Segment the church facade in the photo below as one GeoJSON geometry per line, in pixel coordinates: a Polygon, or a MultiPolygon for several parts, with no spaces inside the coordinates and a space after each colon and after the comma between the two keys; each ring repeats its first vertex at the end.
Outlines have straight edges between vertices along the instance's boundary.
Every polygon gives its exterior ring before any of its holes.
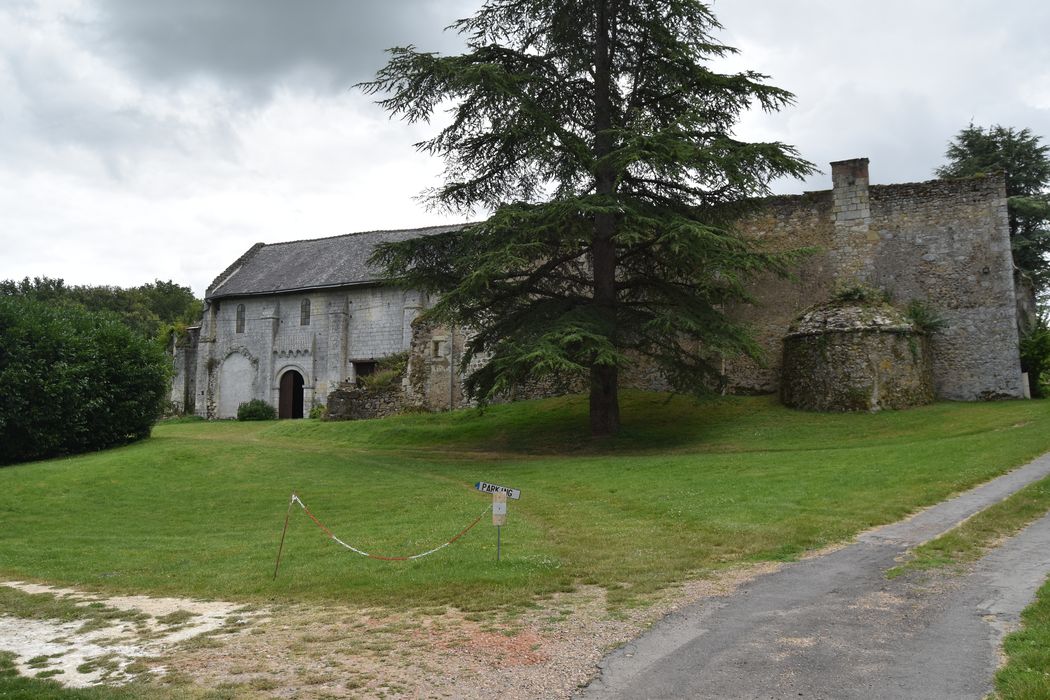
{"type": "Polygon", "coordinates": [[[239,404],[257,398],[277,407],[281,417],[302,418],[315,405],[321,405],[338,385],[374,371],[377,360],[408,350],[412,337],[412,322],[426,306],[426,295],[383,284],[377,273],[365,264],[375,244],[446,231],[450,227],[368,232],[321,239],[255,245],[217,277],[207,291],[202,323],[190,341],[176,351],[176,374],[172,400],[184,410],[209,418],[235,418],[239,404]]]}

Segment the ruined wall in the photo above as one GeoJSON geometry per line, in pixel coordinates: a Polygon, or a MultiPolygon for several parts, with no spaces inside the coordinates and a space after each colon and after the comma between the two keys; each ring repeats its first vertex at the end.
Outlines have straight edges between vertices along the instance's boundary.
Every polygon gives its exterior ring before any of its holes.
{"type": "Polygon", "coordinates": [[[465,393],[459,365],[465,349],[468,334],[461,328],[415,322],[413,326],[409,352],[408,368],[406,374],[406,393],[408,403],[431,411],[447,410],[472,405],[465,393]]]}
{"type": "Polygon", "coordinates": [[[328,395],[325,416],[326,420],[356,420],[378,418],[394,415],[402,412],[406,406],[406,394],[401,384],[378,388],[358,387],[351,384],[342,384],[328,395]]]}
{"type": "Polygon", "coordinates": [[[196,394],[196,369],[199,333],[200,327],[190,327],[183,338],[175,338],[171,349],[173,374],[169,399],[171,411],[176,414],[194,413],[196,394]]]}
{"type": "Polygon", "coordinates": [[[897,305],[920,299],[946,319],[948,328],[930,338],[934,386],[938,398],[964,400],[1022,396],[1013,273],[1006,213],[1005,183],[1003,175],[869,187],[866,158],[832,164],[834,190],[773,199],[741,225],[743,234],[777,251],[809,246],[816,249],[799,267],[796,282],[765,277],[753,287],[757,306],[729,309],[732,316],[750,325],[764,351],[765,366],[741,359],[726,360],[729,389],[741,392],[773,392],[779,387],[783,337],[791,321],[809,306],[827,301],[835,290],[862,284],[886,290],[897,305]]]}

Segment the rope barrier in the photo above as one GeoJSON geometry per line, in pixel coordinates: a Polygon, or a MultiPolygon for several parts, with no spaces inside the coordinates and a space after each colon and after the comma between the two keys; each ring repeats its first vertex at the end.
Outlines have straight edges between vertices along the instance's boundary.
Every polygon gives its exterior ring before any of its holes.
{"type": "Polygon", "coordinates": [[[407,561],[422,558],[435,553],[455,542],[476,526],[491,509],[491,504],[473,521],[448,541],[427,551],[409,556],[383,556],[368,553],[345,542],[339,538],[325,525],[316,517],[297,495],[293,493],[289,507],[293,503],[297,503],[311,520],[330,538],[345,548],[359,555],[374,559],[386,561],[407,561]]]}

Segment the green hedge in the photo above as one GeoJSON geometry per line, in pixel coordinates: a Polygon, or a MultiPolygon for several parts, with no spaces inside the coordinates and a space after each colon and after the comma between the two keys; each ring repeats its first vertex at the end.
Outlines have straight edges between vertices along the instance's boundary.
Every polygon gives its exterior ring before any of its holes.
{"type": "Polygon", "coordinates": [[[5,464],[103,449],[147,437],[159,414],[168,386],[168,362],[159,346],[135,333],[112,314],[88,312],[77,306],[53,302],[47,303],[21,297],[0,297],[0,424],[0,464],[5,464]]]}

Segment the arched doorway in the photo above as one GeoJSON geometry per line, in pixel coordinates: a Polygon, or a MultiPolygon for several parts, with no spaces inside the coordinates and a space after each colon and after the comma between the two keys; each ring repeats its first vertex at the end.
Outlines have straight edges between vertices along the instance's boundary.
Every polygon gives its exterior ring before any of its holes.
{"type": "Polygon", "coordinates": [[[297,370],[288,370],[281,376],[279,388],[279,408],[278,412],[279,418],[304,418],[304,378],[297,370]]]}

